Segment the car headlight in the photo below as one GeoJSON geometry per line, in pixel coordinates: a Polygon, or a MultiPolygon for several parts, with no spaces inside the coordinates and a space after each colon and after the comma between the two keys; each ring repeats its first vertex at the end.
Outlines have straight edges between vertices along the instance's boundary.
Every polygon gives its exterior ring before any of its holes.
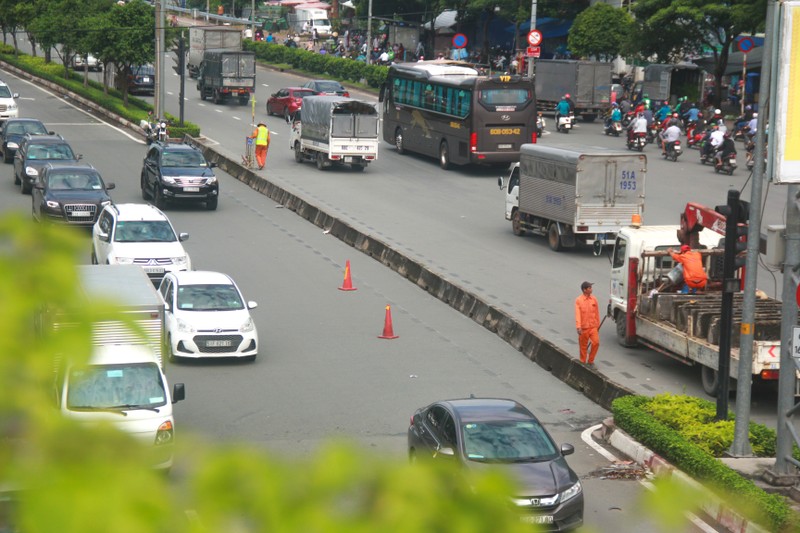
{"type": "Polygon", "coordinates": [[[182,319],[178,318],[176,322],[177,330],[182,333],[187,333],[191,334],[196,332],[195,328],[188,322],[182,319]]]}
{"type": "Polygon", "coordinates": [[[115,257],[109,256],[108,261],[109,259],[109,263],[114,264],[133,264],[134,258],[130,257],[115,257]]]}
{"type": "Polygon", "coordinates": [[[8,149],[17,150],[19,147],[18,143],[14,142],[8,142],[6,145],[8,149]]]}
{"type": "Polygon", "coordinates": [[[561,502],[563,503],[579,495],[582,491],[582,487],[580,481],[579,481],[561,493],[561,502]]]}
{"type": "Polygon", "coordinates": [[[59,202],[48,200],[46,202],[47,207],[53,209],[58,209],[60,206],[59,202]]]}
{"type": "Polygon", "coordinates": [[[170,259],[174,265],[181,266],[187,266],[188,264],[188,256],[183,255],[185,256],[174,257],[170,259]]]}
{"type": "Polygon", "coordinates": [[[112,202],[110,199],[108,200],[103,201],[100,203],[100,207],[102,208],[106,206],[111,204],[112,202]]]}
{"type": "Polygon", "coordinates": [[[39,173],[38,172],[34,167],[28,166],[25,169],[26,174],[29,176],[34,177],[38,177],[39,173]]]}
{"type": "Polygon", "coordinates": [[[11,111],[16,110],[18,107],[19,106],[15,103],[10,103],[9,105],[8,103],[7,109],[11,111]]]}
{"type": "Polygon", "coordinates": [[[240,328],[240,332],[245,333],[253,331],[255,328],[254,323],[251,317],[248,317],[248,318],[245,322],[240,328]]]}
{"type": "Polygon", "coordinates": [[[174,177],[172,176],[163,176],[162,174],[162,180],[166,183],[170,185],[175,185],[176,183],[176,181],[174,177]]]}
{"type": "Polygon", "coordinates": [[[206,184],[208,184],[209,185],[217,182],[217,180],[216,176],[213,176],[206,178],[206,184]]]}

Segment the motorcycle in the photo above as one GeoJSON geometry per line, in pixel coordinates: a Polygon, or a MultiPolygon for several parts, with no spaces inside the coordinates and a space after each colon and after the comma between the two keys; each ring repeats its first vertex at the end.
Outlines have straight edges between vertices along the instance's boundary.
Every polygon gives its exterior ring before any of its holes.
{"type": "Polygon", "coordinates": [[[537,136],[542,136],[544,129],[546,125],[544,116],[540,111],[537,116],[536,126],[537,136]]]}
{"type": "Polygon", "coordinates": [[[635,114],[633,111],[629,111],[623,115],[621,123],[623,127],[623,128],[627,128],[633,120],[635,118],[635,114]]]}
{"type": "Polygon", "coordinates": [[[572,128],[574,116],[571,112],[569,115],[558,115],[557,120],[556,127],[557,131],[564,133],[569,133],[572,128]]]}
{"type": "Polygon", "coordinates": [[[686,130],[687,138],[687,147],[692,148],[698,149],[701,147],[703,138],[705,133],[699,129],[697,122],[691,121],[688,125],[686,130]]]}
{"type": "Polygon", "coordinates": [[[647,143],[646,134],[645,132],[639,132],[630,134],[626,142],[627,148],[630,150],[635,149],[641,152],[644,148],[647,143]]]}
{"type": "Polygon", "coordinates": [[[726,156],[722,157],[720,153],[715,154],[714,159],[714,164],[715,172],[719,173],[724,172],[728,174],[728,175],[732,175],[734,170],[737,168],[736,155],[736,151],[730,153],[726,156]]]}
{"type": "Polygon", "coordinates": [[[681,141],[677,139],[677,141],[666,143],[664,155],[665,159],[670,160],[676,163],[678,158],[682,153],[681,141]]]}
{"type": "Polygon", "coordinates": [[[659,139],[659,124],[657,120],[653,120],[651,124],[648,126],[646,135],[647,143],[652,143],[659,139]]]}
{"type": "Polygon", "coordinates": [[[604,126],[604,133],[607,135],[612,135],[617,137],[621,134],[623,129],[621,121],[608,121],[604,126]]]}
{"type": "Polygon", "coordinates": [[[152,112],[148,112],[148,120],[140,120],[140,126],[145,132],[147,146],[156,141],[161,142],[166,142],[168,139],[168,126],[165,119],[152,121],[152,112]]]}

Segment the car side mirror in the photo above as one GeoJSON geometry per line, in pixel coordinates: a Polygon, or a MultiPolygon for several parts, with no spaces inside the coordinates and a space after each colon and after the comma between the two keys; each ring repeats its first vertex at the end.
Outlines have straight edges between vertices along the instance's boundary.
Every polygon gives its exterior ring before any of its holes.
{"type": "Polygon", "coordinates": [[[210,162],[209,164],[209,168],[215,168],[219,165],[215,162],[210,162]]]}
{"type": "Polygon", "coordinates": [[[562,444],[560,449],[562,456],[565,456],[573,454],[575,450],[573,445],[566,443],[562,444]]]}
{"type": "Polygon", "coordinates": [[[273,93],[272,92],[271,97],[277,97],[277,93],[273,93]]]}
{"type": "Polygon", "coordinates": [[[53,131],[49,131],[48,134],[50,135],[54,135],[57,134],[53,131]]]}
{"type": "Polygon", "coordinates": [[[189,233],[183,232],[184,233],[180,233],[178,237],[180,242],[182,242],[188,240],[189,236],[189,233]]]}
{"type": "Polygon", "coordinates": [[[170,303],[165,301],[164,302],[164,308],[165,312],[170,312],[171,310],[170,303]]]}
{"type": "Polygon", "coordinates": [[[498,178],[498,185],[501,190],[503,189],[503,182],[504,178],[502,176],[498,178]]]}
{"type": "Polygon", "coordinates": [[[109,234],[102,231],[98,230],[98,233],[97,233],[99,240],[106,242],[109,242],[109,234]]]}
{"type": "Polygon", "coordinates": [[[249,309],[253,309],[258,307],[258,306],[257,302],[253,301],[248,301],[247,304],[247,308],[249,309]]]}
{"type": "Polygon", "coordinates": [[[12,97],[15,99],[18,99],[19,97],[19,93],[13,93],[12,97]]]}
{"type": "Polygon", "coordinates": [[[82,160],[83,158],[83,154],[78,154],[77,158],[78,160],[82,160]]]}
{"type": "Polygon", "coordinates": [[[106,190],[111,190],[115,188],[115,183],[111,182],[106,184],[106,190]]]}
{"type": "Polygon", "coordinates": [[[433,457],[441,456],[445,458],[453,458],[455,455],[454,449],[451,447],[439,447],[434,453],[433,457]]]}
{"type": "Polygon", "coordinates": [[[185,387],[184,383],[175,383],[173,386],[172,399],[172,403],[176,403],[185,399],[185,387]]]}

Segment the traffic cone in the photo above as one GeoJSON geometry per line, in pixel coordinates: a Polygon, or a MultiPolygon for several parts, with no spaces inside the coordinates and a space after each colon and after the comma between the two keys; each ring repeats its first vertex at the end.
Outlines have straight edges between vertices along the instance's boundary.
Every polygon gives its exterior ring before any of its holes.
{"type": "Polygon", "coordinates": [[[343,285],[338,289],[344,291],[350,291],[357,290],[357,288],[353,287],[352,284],[350,266],[350,262],[348,259],[346,262],[343,285]]]}
{"type": "Polygon", "coordinates": [[[389,305],[386,306],[385,321],[384,329],[382,335],[378,336],[378,338],[385,339],[394,339],[398,338],[393,331],[391,313],[391,309],[389,305]]]}

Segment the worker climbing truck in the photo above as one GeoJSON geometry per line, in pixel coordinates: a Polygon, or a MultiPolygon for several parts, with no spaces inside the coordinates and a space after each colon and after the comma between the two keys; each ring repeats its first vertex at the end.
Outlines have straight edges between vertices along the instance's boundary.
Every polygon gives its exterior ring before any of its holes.
{"type": "Polygon", "coordinates": [[[524,235],[527,231],[546,236],[551,250],[558,251],[585,243],[592,243],[597,255],[601,252],[603,243],[612,244],[616,233],[636,215],[640,221],[644,210],[646,166],[646,156],[596,147],[561,145],[557,147],[538,144],[522,144],[520,154],[520,162],[510,164],[507,184],[501,177],[498,182],[501,189],[506,192],[505,219],[511,221],[514,235],[524,235]]]}
{"type": "Polygon", "coordinates": [[[255,53],[247,51],[224,52],[220,51],[210,51],[205,53],[199,69],[197,85],[202,100],[212,99],[215,104],[219,104],[230,98],[237,98],[241,105],[247,104],[250,99],[250,94],[254,92],[256,80],[255,53]]]}
{"type": "MultiPolygon", "coordinates": [[[[621,229],[617,236],[612,256],[610,288],[609,316],[613,318],[619,343],[625,347],[645,346],[700,369],[703,389],[710,395],[716,396],[720,382],[718,374],[722,292],[722,261],[724,249],[725,217],[713,209],[689,203],[679,226],[643,226],[633,225],[621,229]],[[707,288],[695,294],[683,293],[682,271],[667,251],[671,248],[676,251],[685,243],[701,253],[708,276],[707,288]]],[[[755,310],[751,374],[755,380],[778,380],[780,351],[781,302],[759,293],[755,310]]],[[[738,378],[738,367],[742,305],[742,290],[735,294],[731,346],[730,378],[738,378]]]]}
{"type": "Polygon", "coordinates": [[[354,170],[363,171],[369,163],[377,160],[379,143],[378,134],[379,117],[375,106],[370,103],[346,97],[320,95],[304,97],[301,111],[295,114],[290,135],[290,147],[294,152],[296,162],[313,161],[319,170],[348,163],[354,170]]]}

